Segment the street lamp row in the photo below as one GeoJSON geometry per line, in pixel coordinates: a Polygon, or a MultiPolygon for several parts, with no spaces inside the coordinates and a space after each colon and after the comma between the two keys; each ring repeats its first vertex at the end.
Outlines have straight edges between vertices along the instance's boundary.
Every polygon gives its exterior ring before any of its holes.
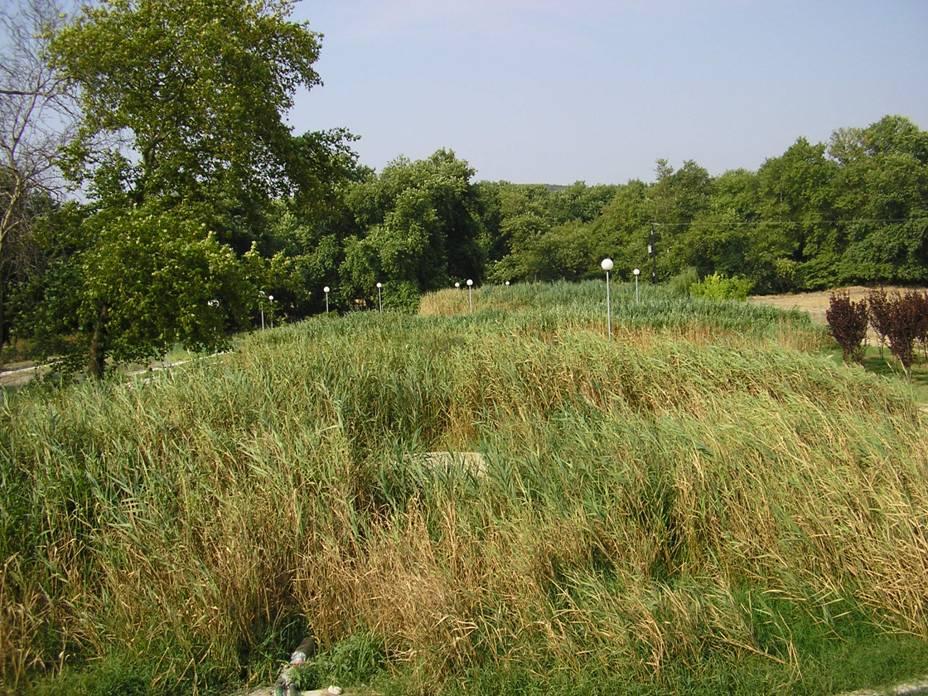
{"type": "MultiPolygon", "coordinates": [[[[606,276],[607,333],[611,339],[612,333],[611,301],[610,286],[610,272],[615,267],[612,259],[607,257],[602,260],[600,265],[606,276]]],[[[638,281],[640,274],[640,268],[634,268],[632,272],[635,280],[635,297],[636,303],[640,303],[640,298],[638,281]]],[[[375,284],[378,292],[378,309],[381,314],[383,310],[382,295],[383,283],[379,281],[375,284]]],[[[469,310],[473,311],[472,291],[474,282],[471,278],[467,280],[469,310]]],[[[329,294],[332,289],[328,286],[324,286],[326,313],[329,314],[329,294]]],[[[261,325],[262,331],[265,327],[263,303],[260,307],[261,325]]],[[[207,302],[209,306],[214,308],[219,306],[219,300],[214,299],[207,302]]],[[[266,295],[268,302],[273,303],[274,295],[266,295]]],[[[457,280],[453,287],[460,289],[461,283],[457,280]]],[[[504,285],[509,287],[510,281],[506,280],[504,285]]],[[[259,296],[265,297],[264,293],[260,291],[259,296]]]]}
{"type": "MultiPolygon", "coordinates": [[[[606,294],[607,316],[607,332],[610,339],[612,336],[612,324],[611,307],[610,284],[610,272],[614,267],[614,263],[612,259],[607,257],[602,260],[600,265],[606,276],[606,294]]],[[[636,304],[640,302],[638,279],[640,274],[640,268],[634,268],[632,272],[635,280],[635,298],[636,304]]]]}

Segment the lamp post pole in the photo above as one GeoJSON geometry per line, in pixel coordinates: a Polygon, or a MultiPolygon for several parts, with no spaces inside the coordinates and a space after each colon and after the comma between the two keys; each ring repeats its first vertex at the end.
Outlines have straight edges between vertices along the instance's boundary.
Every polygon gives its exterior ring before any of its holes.
{"type": "Polygon", "coordinates": [[[382,289],[383,285],[381,282],[377,282],[376,285],[378,293],[378,302],[379,312],[382,313],[382,289]]]}
{"type": "Polygon", "coordinates": [[[640,303],[639,291],[639,287],[638,280],[639,282],[640,269],[636,268],[633,271],[635,283],[635,294],[636,304],[640,303]]]}
{"type": "Polygon", "coordinates": [[[273,328],[273,309],[274,295],[268,295],[268,300],[270,304],[270,318],[269,316],[270,322],[270,328],[273,328]]]}
{"type": "Polygon", "coordinates": [[[607,330],[610,340],[612,336],[611,311],[610,282],[609,272],[613,269],[614,264],[612,260],[608,257],[602,260],[601,265],[602,270],[605,271],[606,279],[606,294],[607,316],[607,330]]]}
{"type": "Polygon", "coordinates": [[[329,297],[330,287],[328,286],[324,286],[323,291],[324,289],[325,297],[325,305],[326,309],[325,310],[327,315],[329,312],[329,297]]]}
{"type": "Polygon", "coordinates": [[[469,310],[472,314],[473,310],[472,293],[473,281],[472,279],[468,279],[466,282],[468,289],[469,310]]]}

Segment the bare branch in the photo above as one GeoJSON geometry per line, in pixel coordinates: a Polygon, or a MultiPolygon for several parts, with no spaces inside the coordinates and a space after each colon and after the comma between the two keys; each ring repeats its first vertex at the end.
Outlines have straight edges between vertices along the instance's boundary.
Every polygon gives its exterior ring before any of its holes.
{"type": "Polygon", "coordinates": [[[55,192],[61,190],[63,181],[56,165],[61,147],[69,141],[76,129],[74,99],[70,85],[47,61],[47,48],[50,38],[68,19],[59,0],[14,0],[0,9],[0,264],[6,263],[4,243],[13,231],[29,226],[29,207],[26,203],[32,193],[38,191],[55,192]]]}

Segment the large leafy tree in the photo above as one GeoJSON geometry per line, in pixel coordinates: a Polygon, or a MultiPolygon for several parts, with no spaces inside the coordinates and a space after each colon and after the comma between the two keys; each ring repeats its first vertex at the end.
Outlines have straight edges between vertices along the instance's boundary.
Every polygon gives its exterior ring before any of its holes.
{"type": "Polygon", "coordinates": [[[825,145],[811,143],[804,138],[800,138],[780,156],[768,159],[757,172],[760,219],[755,232],[768,240],[767,247],[779,249],[781,268],[793,264],[800,276],[796,282],[809,287],[832,287],[837,280],[836,269],[843,246],[840,230],[834,223],[833,184],[837,166],[825,157],[825,145]]]}
{"type": "Polygon", "coordinates": [[[290,193],[291,132],[281,118],[292,105],[296,87],[317,85],[319,78],[312,66],[319,54],[319,37],[304,25],[287,20],[293,3],[280,0],[106,0],[85,9],[80,18],[57,36],[51,48],[57,63],[80,86],[83,113],[81,146],[73,149],[73,172],[77,177],[118,161],[124,183],[137,200],[154,195],[240,198],[242,194],[290,193]],[[135,155],[131,160],[113,156],[128,149],[135,155]]]}
{"type": "Polygon", "coordinates": [[[439,150],[426,159],[417,161],[400,158],[391,163],[377,176],[370,176],[351,190],[349,201],[361,234],[346,241],[345,259],[340,268],[345,289],[359,297],[371,297],[375,279],[401,286],[410,298],[420,291],[446,286],[451,278],[481,278],[482,256],[479,241],[480,227],[477,190],[471,180],[474,172],[466,162],[459,159],[450,150],[439,150]]]}
{"type": "Polygon", "coordinates": [[[908,283],[928,282],[928,134],[906,118],[895,116],[887,116],[864,129],[847,129],[835,132],[829,144],[829,154],[840,164],[835,179],[835,205],[841,217],[847,221],[842,227],[845,246],[839,270],[841,282],[870,282],[886,280],[908,283]]]}
{"type": "MultiPolygon", "coordinates": [[[[55,271],[46,275],[43,300],[36,303],[31,316],[44,345],[55,345],[54,337],[72,333],[77,337],[70,358],[86,357],[90,373],[102,377],[107,356],[120,361],[140,361],[179,341],[194,350],[215,348],[224,344],[226,327],[239,322],[256,290],[230,247],[207,231],[208,212],[186,204],[161,210],[154,201],[136,207],[104,208],[84,220],[70,241],[70,248],[55,271]]],[[[55,243],[61,245],[60,234],[54,236],[55,243]]]]}
{"type": "Polygon", "coordinates": [[[488,261],[487,278],[499,282],[507,280],[569,278],[582,277],[595,265],[591,249],[594,241],[585,225],[598,217],[620,187],[612,186],[587,186],[582,180],[565,187],[561,186],[500,182],[480,185],[481,212],[483,225],[482,238],[488,261]]]}
{"type": "Polygon", "coordinates": [[[229,324],[240,320],[256,293],[232,249],[242,252],[249,243],[248,231],[269,195],[295,193],[306,176],[306,159],[314,144],[295,140],[282,119],[298,85],[310,87],[320,81],[312,66],[319,54],[319,37],[305,25],[288,20],[293,4],[282,0],[105,0],[86,7],[76,21],[59,32],[50,46],[54,64],[79,90],[82,115],[78,140],[69,152],[67,173],[77,181],[89,181],[92,212],[80,228],[79,252],[60,270],[70,279],[78,333],[92,374],[102,376],[105,355],[134,359],[163,352],[175,341],[204,350],[222,344],[229,324]],[[214,301],[221,290],[221,311],[216,313],[214,301]]]}

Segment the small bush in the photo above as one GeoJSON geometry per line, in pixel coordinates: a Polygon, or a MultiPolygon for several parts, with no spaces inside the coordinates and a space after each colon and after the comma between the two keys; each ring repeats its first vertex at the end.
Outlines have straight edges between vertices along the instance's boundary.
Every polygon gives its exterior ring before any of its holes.
{"type": "Polygon", "coordinates": [[[689,296],[691,287],[699,282],[698,273],[695,267],[688,267],[671,278],[668,282],[668,287],[672,294],[676,296],[689,296]]]}
{"type": "Polygon", "coordinates": [[[885,290],[882,289],[878,290],[871,290],[868,296],[867,301],[869,312],[870,325],[879,337],[881,354],[883,345],[885,344],[890,330],[890,321],[889,298],[885,290]]]}
{"type": "Polygon", "coordinates": [[[371,633],[363,632],[347,637],[294,671],[295,685],[304,690],[324,687],[329,684],[349,685],[368,684],[386,665],[386,653],[382,639],[371,633]]]}
{"type": "Polygon", "coordinates": [[[730,299],[745,300],[753,286],[753,282],[746,278],[736,276],[730,277],[717,273],[705,277],[701,282],[692,284],[689,289],[691,295],[708,299],[719,300],[730,299]]]}
{"type": "Polygon", "coordinates": [[[867,309],[867,302],[862,300],[858,302],[852,301],[847,293],[832,294],[829,299],[829,307],[826,312],[826,317],[831,333],[842,349],[845,361],[855,360],[859,362],[863,353],[863,341],[866,336],[869,319],[867,309]]]}
{"type": "Polygon", "coordinates": [[[914,359],[914,343],[916,339],[923,340],[928,332],[928,295],[915,291],[909,291],[903,294],[897,293],[887,300],[888,318],[887,336],[891,352],[902,364],[907,373],[914,359]]]}
{"type": "Polygon", "coordinates": [[[383,305],[385,310],[398,311],[407,314],[415,314],[418,310],[420,299],[420,293],[414,284],[407,281],[401,281],[391,284],[386,284],[383,289],[383,305]]]}
{"type": "Polygon", "coordinates": [[[75,696],[148,696],[159,691],[153,687],[153,675],[147,665],[139,666],[138,661],[134,662],[120,656],[111,656],[99,662],[89,665],[80,670],[67,669],[55,679],[50,679],[33,685],[31,691],[39,696],[55,696],[65,693],[75,696]]]}

